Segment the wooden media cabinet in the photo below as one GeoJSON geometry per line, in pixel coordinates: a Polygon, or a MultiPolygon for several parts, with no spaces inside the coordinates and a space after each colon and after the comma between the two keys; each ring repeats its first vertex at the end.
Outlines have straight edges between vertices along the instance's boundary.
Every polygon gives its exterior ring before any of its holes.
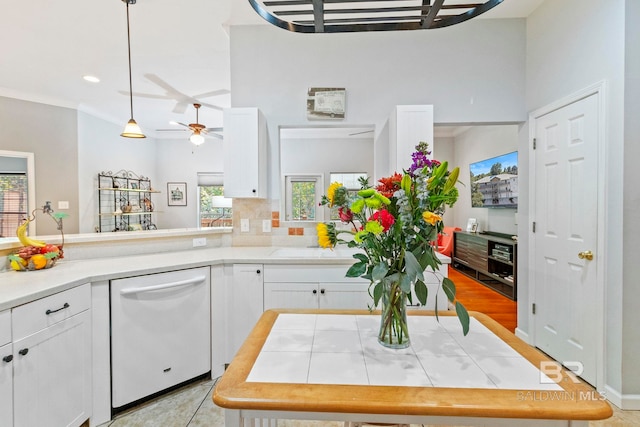
{"type": "Polygon", "coordinates": [[[454,234],[454,242],[452,266],[458,271],[472,278],[486,286],[515,301],[517,297],[517,242],[512,239],[510,235],[499,233],[471,233],[457,230],[454,234]]]}

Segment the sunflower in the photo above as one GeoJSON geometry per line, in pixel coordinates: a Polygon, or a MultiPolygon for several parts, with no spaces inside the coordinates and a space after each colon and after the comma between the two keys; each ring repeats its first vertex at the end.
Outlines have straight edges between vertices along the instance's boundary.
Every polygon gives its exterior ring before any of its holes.
{"type": "Polygon", "coordinates": [[[337,240],[337,236],[334,224],[318,223],[316,229],[317,229],[318,241],[319,246],[323,248],[332,248],[336,246],[337,240]]]}

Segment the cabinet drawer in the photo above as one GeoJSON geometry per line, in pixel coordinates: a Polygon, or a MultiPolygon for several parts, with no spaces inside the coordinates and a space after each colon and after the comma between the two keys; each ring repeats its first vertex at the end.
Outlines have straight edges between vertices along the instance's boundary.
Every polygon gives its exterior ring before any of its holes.
{"type": "Polygon", "coordinates": [[[7,310],[0,313],[0,346],[11,342],[11,310],[7,310]]]}
{"type": "Polygon", "coordinates": [[[91,289],[89,283],[57,294],[31,302],[13,309],[12,314],[12,319],[13,341],[18,340],[59,322],[90,308],[91,300],[91,289]]]}
{"type": "Polygon", "coordinates": [[[346,264],[342,265],[264,265],[264,282],[305,282],[309,283],[328,282],[346,282],[351,283],[356,282],[369,282],[361,278],[349,278],[345,276],[350,265],[346,264]]]}

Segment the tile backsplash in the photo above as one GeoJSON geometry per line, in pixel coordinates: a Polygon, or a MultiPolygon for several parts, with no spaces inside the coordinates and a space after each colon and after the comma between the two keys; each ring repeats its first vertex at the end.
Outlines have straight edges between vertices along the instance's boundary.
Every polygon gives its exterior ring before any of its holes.
{"type": "Polygon", "coordinates": [[[302,224],[298,221],[292,227],[282,223],[280,219],[279,201],[264,199],[233,199],[233,223],[232,246],[293,246],[304,247],[317,245],[316,228],[316,223],[302,224]],[[240,222],[244,219],[249,221],[249,231],[242,231],[240,222]],[[270,223],[270,231],[263,231],[264,222],[270,223]]]}

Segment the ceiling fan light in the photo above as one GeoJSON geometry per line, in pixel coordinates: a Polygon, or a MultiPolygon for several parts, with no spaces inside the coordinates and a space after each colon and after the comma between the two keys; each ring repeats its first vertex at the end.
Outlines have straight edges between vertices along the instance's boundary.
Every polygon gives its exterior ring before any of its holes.
{"type": "Polygon", "coordinates": [[[194,132],[189,138],[192,143],[197,146],[202,145],[200,144],[204,143],[205,139],[200,133],[196,133],[194,132]]]}
{"type": "Polygon", "coordinates": [[[122,137],[131,138],[147,138],[142,132],[139,126],[133,118],[126,123],[124,130],[121,134],[122,137]]]}

